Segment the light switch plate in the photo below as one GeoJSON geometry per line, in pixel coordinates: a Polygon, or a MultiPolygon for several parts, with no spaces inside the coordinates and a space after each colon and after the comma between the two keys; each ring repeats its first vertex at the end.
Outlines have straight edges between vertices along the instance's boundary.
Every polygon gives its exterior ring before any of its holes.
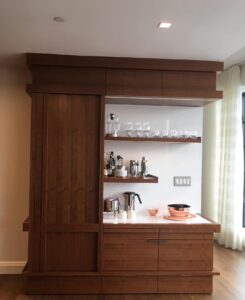
{"type": "Polygon", "coordinates": [[[191,186],[191,176],[174,176],[174,186],[179,186],[183,187],[187,186],[191,186]]]}

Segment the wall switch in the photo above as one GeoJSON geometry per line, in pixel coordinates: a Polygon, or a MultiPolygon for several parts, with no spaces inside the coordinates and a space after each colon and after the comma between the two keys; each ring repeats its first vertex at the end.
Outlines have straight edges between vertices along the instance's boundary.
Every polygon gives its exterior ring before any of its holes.
{"type": "Polygon", "coordinates": [[[174,186],[191,186],[191,176],[174,176],[174,186]]]}

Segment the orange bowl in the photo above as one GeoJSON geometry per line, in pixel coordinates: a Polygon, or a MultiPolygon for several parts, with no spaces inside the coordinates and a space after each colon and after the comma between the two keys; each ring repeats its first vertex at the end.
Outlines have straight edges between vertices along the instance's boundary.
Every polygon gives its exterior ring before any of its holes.
{"type": "Polygon", "coordinates": [[[179,208],[178,206],[176,207],[173,206],[175,205],[169,205],[168,207],[168,211],[170,215],[170,216],[177,217],[185,217],[189,216],[190,212],[190,207],[186,205],[185,206],[187,207],[183,207],[179,208]]]}
{"type": "Polygon", "coordinates": [[[189,211],[187,210],[182,211],[174,209],[175,208],[168,208],[169,213],[171,216],[178,217],[185,217],[189,216],[189,211]]]}
{"type": "Polygon", "coordinates": [[[148,208],[148,212],[150,216],[156,216],[158,214],[159,210],[160,209],[154,208],[148,208]]]}

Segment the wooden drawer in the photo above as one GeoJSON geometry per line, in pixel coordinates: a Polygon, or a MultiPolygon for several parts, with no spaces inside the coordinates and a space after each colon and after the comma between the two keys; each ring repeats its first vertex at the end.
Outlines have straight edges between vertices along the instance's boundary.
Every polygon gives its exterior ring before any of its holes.
{"type": "Polygon", "coordinates": [[[102,280],[102,293],[106,294],[107,293],[125,294],[130,293],[157,293],[157,277],[141,276],[137,276],[127,277],[121,276],[123,277],[103,277],[102,280]]]}
{"type": "Polygon", "coordinates": [[[158,267],[158,239],[157,241],[158,233],[146,233],[142,232],[134,233],[126,232],[124,233],[116,232],[114,233],[104,233],[103,244],[103,271],[157,271],[158,267]]]}
{"type": "Polygon", "coordinates": [[[192,270],[213,270],[213,240],[188,239],[167,239],[169,240],[159,239],[159,271],[178,271],[185,270],[183,271],[192,270]]]}
{"type": "Polygon", "coordinates": [[[212,289],[213,285],[212,280],[212,276],[167,276],[165,277],[159,277],[158,280],[158,293],[212,293],[212,289]]]}

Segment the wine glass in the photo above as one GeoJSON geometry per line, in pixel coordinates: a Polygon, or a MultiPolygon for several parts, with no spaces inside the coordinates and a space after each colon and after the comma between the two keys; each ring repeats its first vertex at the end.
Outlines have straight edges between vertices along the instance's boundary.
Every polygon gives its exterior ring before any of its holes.
{"type": "Polygon", "coordinates": [[[143,136],[145,137],[149,137],[150,129],[150,122],[145,122],[142,124],[143,136]]]}
{"type": "Polygon", "coordinates": [[[132,137],[133,133],[133,123],[130,121],[131,122],[127,122],[125,125],[125,130],[128,137],[132,137]]]}
{"type": "Polygon", "coordinates": [[[137,137],[141,137],[142,133],[142,126],[141,122],[136,122],[134,128],[136,138],[137,137]]]}
{"type": "Polygon", "coordinates": [[[112,125],[113,125],[113,135],[114,137],[118,137],[118,134],[120,129],[120,125],[118,116],[115,116],[115,117],[114,121],[112,125]]]}

